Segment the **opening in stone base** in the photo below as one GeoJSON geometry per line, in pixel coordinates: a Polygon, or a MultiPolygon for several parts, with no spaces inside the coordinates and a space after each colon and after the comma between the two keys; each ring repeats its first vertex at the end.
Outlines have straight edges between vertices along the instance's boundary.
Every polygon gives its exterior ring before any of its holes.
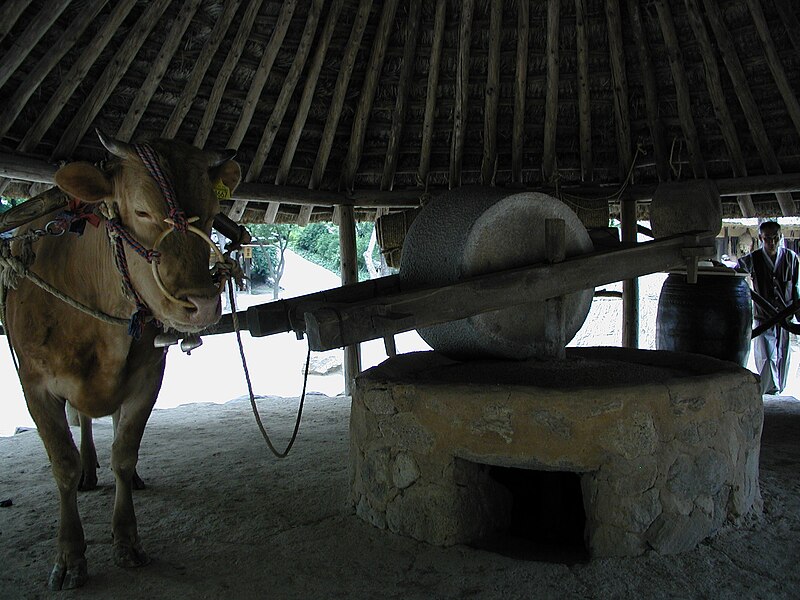
{"type": "Polygon", "coordinates": [[[508,529],[476,542],[472,546],[520,559],[569,564],[588,561],[590,557],[584,536],[586,520],[579,474],[572,472],[540,471],[509,467],[489,466],[489,476],[509,492],[512,499],[508,529]]]}

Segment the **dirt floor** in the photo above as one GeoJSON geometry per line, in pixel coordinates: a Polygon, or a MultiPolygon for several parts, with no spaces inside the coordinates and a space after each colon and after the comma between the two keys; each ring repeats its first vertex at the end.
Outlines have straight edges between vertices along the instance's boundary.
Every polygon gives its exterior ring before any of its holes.
{"type": "MultiPolygon", "coordinates": [[[[12,506],[0,509],[0,598],[112,598],[116,600],[218,598],[343,598],[368,599],[503,598],[800,598],[800,479],[800,403],[792,398],[767,399],[761,462],[762,515],[737,528],[727,528],[689,553],[673,556],[645,555],[640,557],[561,564],[515,558],[464,546],[438,548],[390,534],[360,521],[346,504],[349,398],[309,395],[304,420],[295,449],[286,460],[273,459],[262,442],[245,398],[222,404],[199,404],[155,411],[144,438],[139,471],[149,487],[135,494],[141,536],[152,561],[147,567],[131,570],[120,569],[111,562],[110,524],[114,485],[109,468],[110,420],[102,419],[95,426],[101,468],[99,490],[80,494],[79,502],[87,537],[90,580],[81,591],[50,594],[44,586],[53,558],[57,519],[56,491],[45,452],[35,430],[0,439],[0,500],[12,499],[12,506]]],[[[280,443],[291,430],[297,400],[271,397],[259,400],[265,422],[280,443]]]]}

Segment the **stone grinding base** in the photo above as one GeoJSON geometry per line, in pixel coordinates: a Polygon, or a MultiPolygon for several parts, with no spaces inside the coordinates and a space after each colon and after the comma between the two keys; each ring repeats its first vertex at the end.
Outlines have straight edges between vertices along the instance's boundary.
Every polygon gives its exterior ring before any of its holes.
{"type": "Polygon", "coordinates": [[[757,382],[750,372],[731,363],[693,354],[613,348],[569,348],[566,361],[495,361],[455,362],[431,351],[397,356],[361,374],[356,381],[351,417],[350,499],[358,515],[378,527],[437,545],[469,543],[489,536],[509,525],[510,492],[489,475],[489,465],[544,471],[579,473],[586,521],[583,539],[592,557],[638,555],[650,548],[664,555],[689,550],[729,521],[735,522],[752,510],[760,510],[758,468],[763,409],[757,382]]]}

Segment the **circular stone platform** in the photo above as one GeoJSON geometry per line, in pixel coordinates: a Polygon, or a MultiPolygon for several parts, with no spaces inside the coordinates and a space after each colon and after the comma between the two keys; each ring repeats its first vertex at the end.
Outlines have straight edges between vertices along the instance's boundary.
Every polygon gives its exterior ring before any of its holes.
{"type": "Polygon", "coordinates": [[[649,548],[665,554],[689,550],[728,521],[736,521],[760,504],[758,465],[763,409],[757,382],[750,372],[728,362],[693,354],[614,348],[567,348],[567,360],[513,362],[501,361],[456,362],[431,351],[397,356],[361,374],[356,380],[351,417],[351,501],[359,516],[379,527],[438,545],[474,542],[508,525],[509,492],[490,477],[487,465],[579,474],[586,520],[584,539],[592,556],[637,555],[649,548]]]}

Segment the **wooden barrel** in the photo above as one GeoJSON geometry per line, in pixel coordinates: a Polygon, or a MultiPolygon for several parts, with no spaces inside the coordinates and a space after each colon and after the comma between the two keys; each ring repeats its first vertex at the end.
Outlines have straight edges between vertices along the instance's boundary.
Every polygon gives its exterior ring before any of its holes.
{"type": "Polygon", "coordinates": [[[670,274],[663,284],[658,303],[656,327],[656,349],[697,353],[737,363],[742,366],[746,365],[749,353],[752,325],[752,306],[749,286],[744,276],[729,269],[708,274],[699,274],[697,284],[687,283],[685,274],[670,274]]]}

